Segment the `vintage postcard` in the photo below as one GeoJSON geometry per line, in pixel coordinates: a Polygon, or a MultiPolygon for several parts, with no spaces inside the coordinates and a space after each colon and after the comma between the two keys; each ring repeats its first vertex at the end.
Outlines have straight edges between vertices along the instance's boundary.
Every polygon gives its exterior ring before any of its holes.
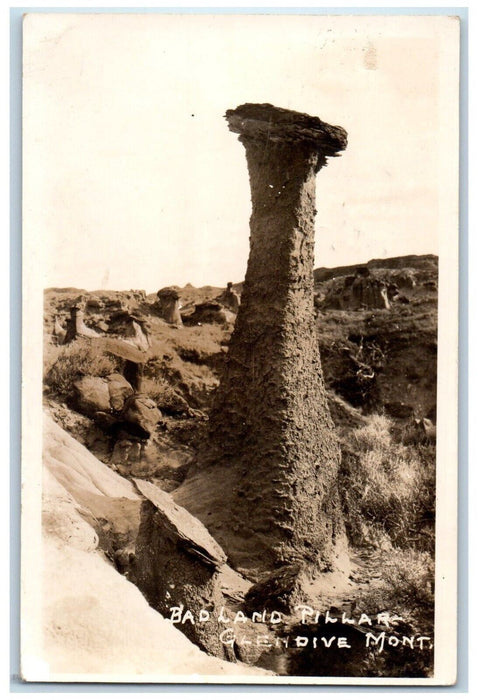
{"type": "Polygon", "coordinates": [[[446,16],[141,13],[31,13],[23,18],[23,368],[21,674],[25,681],[448,685],[456,682],[458,256],[459,18],[446,16]]]}

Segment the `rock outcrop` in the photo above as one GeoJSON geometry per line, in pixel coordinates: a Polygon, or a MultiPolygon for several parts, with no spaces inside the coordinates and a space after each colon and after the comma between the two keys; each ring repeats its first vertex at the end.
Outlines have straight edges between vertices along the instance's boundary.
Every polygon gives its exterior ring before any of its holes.
{"type": "Polygon", "coordinates": [[[356,270],[355,275],[350,275],[339,279],[331,288],[320,306],[324,308],[349,310],[370,309],[390,309],[389,286],[384,280],[372,275],[367,267],[361,267],[356,270]]]}
{"type": "Polygon", "coordinates": [[[201,519],[221,544],[235,566],[260,573],[281,565],[302,561],[320,569],[334,568],[336,546],[343,541],[343,529],[336,485],[339,451],[326,399],[320,363],[313,304],[315,176],[328,158],[347,146],[345,130],[328,125],[317,118],[267,105],[247,105],[225,113],[231,131],[237,133],[246,150],[252,196],[251,247],[242,297],[220,387],[217,392],[210,420],[210,436],[197,466],[173,497],[201,519]]]}
{"type": "Polygon", "coordinates": [[[66,331],[61,324],[59,319],[55,315],[54,328],[53,335],[56,340],[57,344],[61,345],[65,343],[64,342],[66,337],[66,331]]]}
{"type": "Polygon", "coordinates": [[[76,395],[74,401],[75,408],[85,415],[93,418],[97,412],[109,412],[111,407],[110,404],[110,398],[107,379],[100,377],[84,376],[74,382],[73,385],[76,395]]]}
{"type": "MultiPolygon", "coordinates": [[[[101,338],[94,338],[89,341],[96,350],[100,353],[107,353],[124,360],[123,373],[124,377],[137,393],[141,393],[144,366],[150,354],[142,348],[144,347],[138,347],[139,343],[135,343],[135,339],[126,340],[122,338],[112,337],[103,337],[101,338]]],[[[148,338],[147,343],[149,348],[150,342],[148,338]]]]}
{"type": "MultiPolygon", "coordinates": [[[[371,270],[378,269],[401,270],[407,272],[412,269],[436,273],[438,268],[438,260],[437,255],[408,255],[397,257],[393,257],[382,259],[374,259],[370,260],[366,263],[366,267],[371,270]]],[[[342,277],[348,275],[353,275],[357,269],[357,265],[349,265],[332,268],[326,268],[322,267],[314,270],[314,279],[316,284],[330,279],[336,277],[342,277]]],[[[416,281],[416,275],[413,275],[416,281]]]]}
{"type": "Polygon", "coordinates": [[[142,439],[149,439],[161,417],[161,413],[152,399],[144,394],[134,394],[126,399],[120,419],[126,430],[130,433],[142,439]]]}
{"type": "Polygon", "coordinates": [[[112,410],[116,412],[122,411],[128,398],[134,394],[134,389],[124,376],[118,373],[115,373],[107,377],[109,396],[109,402],[112,410]]]}
{"type": "Polygon", "coordinates": [[[94,419],[98,412],[119,412],[123,410],[126,399],[135,393],[132,386],[129,383],[120,373],[114,373],[105,378],[99,377],[85,376],[75,381],[73,385],[76,393],[75,406],[80,412],[94,419]]]}
{"type": "Polygon", "coordinates": [[[108,324],[108,332],[118,337],[142,351],[147,352],[151,346],[151,342],[149,336],[149,325],[144,317],[133,314],[128,311],[118,311],[110,316],[108,324]]]}
{"type": "Polygon", "coordinates": [[[157,304],[160,317],[164,319],[168,324],[182,325],[182,318],[181,318],[179,302],[180,299],[178,291],[172,287],[167,287],[157,291],[157,296],[158,300],[157,304]]]}
{"type": "MultiPolygon", "coordinates": [[[[66,673],[69,681],[117,681],[121,682],[156,681],[178,677],[194,679],[215,676],[249,676],[264,677],[269,672],[241,664],[225,662],[202,652],[158,612],[151,608],[139,590],[115,569],[103,554],[103,532],[108,527],[131,534],[131,526],[136,517],[136,529],[139,522],[139,510],[142,500],[131,483],[115,474],[69,436],[47,416],[45,420],[45,463],[43,493],[43,517],[42,570],[28,577],[36,582],[36,574],[42,575],[41,595],[36,615],[29,618],[29,634],[24,636],[22,651],[22,677],[29,681],[64,681],[66,673]],[[100,519],[104,529],[98,531],[100,519]]],[[[25,586],[32,588],[26,577],[25,586]]]]}
{"type": "Polygon", "coordinates": [[[252,586],[247,592],[245,596],[245,604],[246,610],[250,613],[257,610],[276,611],[287,614],[292,613],[295,605],[300,603],[304,604],[306,597],[301,582],[302,573],[300,565],[296,564],[282,567],[272,573],[264,579],[252,586]]]}
{"type": "Polygon", "coordinates": [[[235,315],[232,311],[217,301],[208,301],[195,305],[195,310],[183,319],[188,325],[192,325],[206,323],[219,324],[234,323],[235,315]]]}
{"type": "Polygon", "coordinates": [[[97,459],[82,445],[67,433],[46,414],[44,420],[44,443],[43,456],[45,468],[66,491],[81,511],[82,516],[95,530],[103,548],[113,557],[118,550],[134,545],[139,526],[141,499],[130,482],[118,475],[97,459]]]}
{"type": "Polygon", "coordinates": [[[136,583],[152,606],[166,616],[170,616],[171,607],[180,608],[183,616],[186,611],[190,612],[181,627],[186,636],[204,650],[221,658],[226,658],[226,649],[219,639],[223,627],[218,621],[220,606],[225,604],[219,585],[218,570],[226,561],[226,555],[201,523],[184,509],[176,505],[171,497],[149,482],[135,478],[135,484],[146,499],[141,510],[141,522],[136,548],[136,583]],[[202,609],[207,611],[208,620],[199,621],[202,609]]]}
{"type": "Polygon", "coordinates": [[[237,292],[233,288],[232,282],[228,282],[226,290],[218,297],[217,301],[234,313],[237,314],[239,308],[240,302],[240,298],[237,292]]]}
{"type": "Polygon", "coordinates": [[[88,338],[96,338],[102,335],[93,329],[86,326],[84,319],[84,309],[78,305],[73,305],[70,310],[70,319],[68,320],[66,332],[64,340],[64,344],[68,344],[79,337],[88,338]]]}
{"type": "Polygon", "coordinates": [[[75,393],[73,401],[74,408],[83,414],[91,418],[104,429],[117,434],[122,430],[139,439],[146,440],[150,438],[162,416],[154,400],[146,395],[136,391],[123,375],[114,373],[105,378],[101,377],[85,376],[80,378],[73,383],[75,393]]]}

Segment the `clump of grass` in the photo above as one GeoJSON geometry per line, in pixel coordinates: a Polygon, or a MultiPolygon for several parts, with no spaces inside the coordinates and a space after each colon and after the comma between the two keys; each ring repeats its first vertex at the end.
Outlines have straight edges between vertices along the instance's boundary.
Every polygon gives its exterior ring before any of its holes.
{"type": "Polygon", "coordinates": [[[69,398],[72,393],[74,381],[82,376],[104,377],[117,371],[119,366],[119,360],[108,354],[99,353],[97,347],[93,347],[86,339],[78,339],[66,346],[57,348],[56,358],[51,347],[48,358],[45,358],[45,380],[50,392],[64,399],[69,398]]]}
{"type": "Polygon", "coordinates": [[[434,603],[434,562],[430,553],[416,550],[412,547],[405,550],[394,550],[394,555],[383,567],[383,579],[385,588],[388,589],[392,605],[400,601],[412,609],[416,606],[432,608],[434,603]]]}
{"type": "Polygon", "coordinates": [[[389,450],[392,440],[390,431],[391,425],[391,421],[386,416],[377,414],[372,416],[366,425],[354,431],[353,438],[356,446],[364,453],[374,450],[385,452],[389,450]]]}
{"type": "Polygon", "coordinates": [[[414,621],[425,621],[429,626],[433,626],[434,590],[434,560],[432,555],[425,551],[420,551],[413,547],[402,549],[391,546],[390,541],[384,536],[380,550],[380,580],[376,585],[368,588],[356,602],[360,611],[374,614],[385,610],[395,613],[399,612],[414,621]]]}
{"type": "Polygon", "coordinates": [[[353,432],[350,451],[345,450],[340,479],[340,485],[349,539],[353,545],[378,545],[385,536],[389,537],[393,546],[403,548],[414,547],[420,550],[434,551],[434,512],[435,494],[434,461],[432,453],[394,442],[391,435],[392,422],[384,416],[371,416],[369,423],[353,432]]]}

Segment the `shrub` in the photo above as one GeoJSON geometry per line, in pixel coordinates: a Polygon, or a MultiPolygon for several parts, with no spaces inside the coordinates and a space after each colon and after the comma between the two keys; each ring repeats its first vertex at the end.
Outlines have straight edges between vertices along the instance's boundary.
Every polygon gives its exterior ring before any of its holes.
{"type": "MultiPolygon", "coordinates": [[[[172,351],[170,355],[153,356],[145,366],[144,375],[146,379],[151,379],[150,383],[143,381],[143,386],[149,386],[148,390],[144,389],[145,393],[149,392],[161,408],[160,400],[167,398],[166,394],[170,395],[170,391],[174,392],[185,400],[190,407],[202,410],[209,405],[211,395],[218,383],[217,374],[206,364],[200,364],[184,361],[177,355],[176,351],[172,351]]],[[[173,408],[170,413],[178,413],[173,408]]],[[[167,402],[164,407],[168,413],[167,402]]]]}
{"type": "Polygon", "coordinates": [[[361,451],[365,452],[369,450],[386,451],[389,449],[392,441],[390,432],[391,424],[391,420],[383,415],[376,414],[371,416],[367,425],[355,430],[353,434],[353,439],[356,445],[361,451]]]}
{"type": "Polygon", "coordinates": [[[413,609],[417,606],[422,608],[426,606],[432,607],[434,603],[434,560],[428,552],[418,551],[412,547],[406,550],[395,550],[394,555],[385,565],[383,569],[383,579],[385,587],[388,591],[393,603],[402,603],[413,609]]]}
{"type": "Polygon", "coordinates": [[[55,360],[50,350],[48,363],[45,368],[46,372],[45,381],[51,392],[65,399],[70,397],[72,393],[72,385],[74,381],[82,376],[91,376],[104,377],[118,370],[120,361],[109,355],[98,353],[98,348],[93,346],[87,339],[79,339],[66,346],[58,348],[58,353],[55,360]]]}
{"type": "Polygon", "coordinates": [[[434,458],[430,450],[424,451],[411,446],[407,447],[393,441],[391,435],[391,421],[383,416],[373,416],[368,425],[353,431],[352,450],[344,450],[340,481],[340,487],[349,538],[354,545],[378,545],[384,536],[389,537],[393,546],[404,548],[412,546],[422,550],[434,551],[434,517],[435,499],[434,458]]]}
{"type": "Polygon", "coordinates": [[[374,614],[385,610],[395,613],[406,614],[414,623],[424,621],[433,627],[434,586],[434,560],[430,553],[418,550],[412,547],[406,549],[394,548],[385,539],[385,547],[380,547],[380,579],[375,585],[368,588],[356,602],[359,611],[374,614]]]}

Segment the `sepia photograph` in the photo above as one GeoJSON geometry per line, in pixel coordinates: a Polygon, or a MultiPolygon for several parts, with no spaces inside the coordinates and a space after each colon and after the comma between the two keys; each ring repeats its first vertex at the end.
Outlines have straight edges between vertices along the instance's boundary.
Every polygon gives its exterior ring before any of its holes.
{"type": "Polygon", "coordinates": [[[21,677],[25,682],[226,683],[337,685],[452,685],[456,680],[459,82],[460,19],[452,16],[190,13],[32,12],[23,16],[23,260],[21,677]]]}

